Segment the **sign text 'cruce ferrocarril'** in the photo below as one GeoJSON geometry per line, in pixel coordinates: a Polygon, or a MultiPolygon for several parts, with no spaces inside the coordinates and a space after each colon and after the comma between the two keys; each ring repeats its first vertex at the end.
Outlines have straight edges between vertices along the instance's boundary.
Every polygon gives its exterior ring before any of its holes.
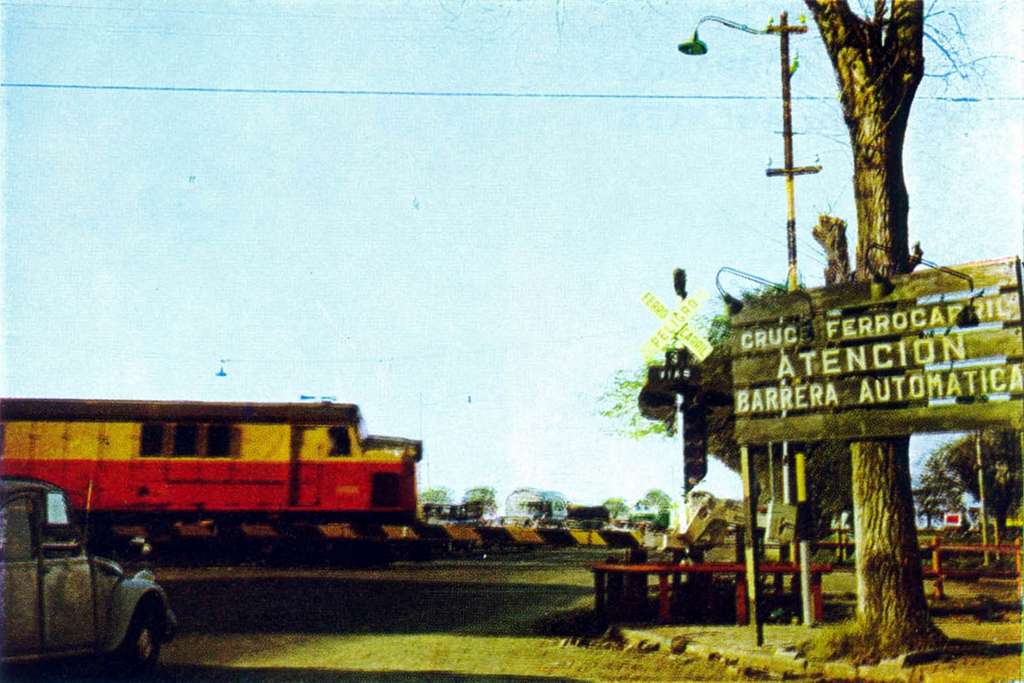
{"type": "Polygon", "coordinates": [[[1021,428],[1024,424],[1024,346],[1021,335],[1020,269],[1017,258],[955,266],[955,271],[972,279],[973,290],[964,279],[935,268],[893,278],[891,293],[871,299],[869,283],[853,283],[785,295],[750,303],[732,319],[733,393],[737,440],[750,444],[784,439],[799,440],[844,439],[994,427],[1021,428]],[[961,313],[966,306],[974,309],[970,321],[961,313]]]}

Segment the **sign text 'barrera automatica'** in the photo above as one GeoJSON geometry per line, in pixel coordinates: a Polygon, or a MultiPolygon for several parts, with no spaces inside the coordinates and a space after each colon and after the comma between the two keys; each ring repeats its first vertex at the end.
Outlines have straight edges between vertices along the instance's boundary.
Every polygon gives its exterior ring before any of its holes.
{"type": "Polygon", "coordinates": [[[892,279],[892,292],[872,298],[867,282],[777,296],[749,306],[733,318],[732,356],[737,439],[752,443],[780,439],[839,439],[1002,426],[1019,428],[1024,419],[1024,349],[1021,333],[1020,269],[1016,258],[921,272],[892,279]]]}

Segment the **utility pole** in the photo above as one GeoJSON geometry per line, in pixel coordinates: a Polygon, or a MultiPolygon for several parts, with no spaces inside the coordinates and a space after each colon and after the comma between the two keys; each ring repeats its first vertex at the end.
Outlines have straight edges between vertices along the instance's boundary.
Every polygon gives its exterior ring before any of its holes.
{"type": "MultiPolygon", "coordinates": [[[[806,33],[806,25],[788,25],[788,12],[782,12],[778,26],[768,26],[768,32],[778,34],[780,38],[780,60],[783,115],[784,169],[767,169],[766,173],[769,177],[784,175],[787,200],[787,247],[788,263],[787,290],[792,293],[798,289],[798,278],[796,244],[796,224],[794,176],[819,173],[821,166],[794,167],[790,80],[793,72],[790,60],[789,47],[789,33],[806,33]]],[[[794,543],[798,543],[799,550],[801,595],[803,608],[803,623],[810,626],[813,622],[813,612],[810,608],[810,573],[811,555],[809,539],[801,536],[794,538],[794,543]]],[[[791,504],[792,500],[789,484],[790,470],[789,443],[785,440],[782,445],[782,460],[784,503],[791,504]]],[[[799,453],[796,471],[797,479],[796,488],[805,498],[806,492],[805,472],[802,453],[799,453]]],[[[806,498],[797,501],[798,507],[807,507],[806,498]]]]}
{"type": "MultiPolygon", "coordinates": [[[[786,180],[787,206],[787,249],[788,263],[787,288],[790,293],[798,290],[798,277],[796,251],[796,228],[794,186],[794,176],[817,173],[821,170],[820,166],[795,167],[793,156],[790,80],[794,69],[790,62],[789,47],[789,33],[807,33],[807,28],[804,24],[792,25],[788,24],[788,13],[782,12],[779,25],[769,25],[764,31],[715,16],[704,16],[697,24],[698,29],[703,22],[711,21],[752,34],[778,35],[780,39],[780,60],[783,114],[784,167],[766,169],[766,176],[784,176],[786,180]]],[[[801,591],[804,596],[810,595],[810,546],[808,540],[800,540],[801,571],[801,591]]],[[[748,547],[747,576],[751,584],[748,596],[753,603],[757,602],[758,568],[757,553],[749,554],[756,547],[751,543],[748,547]]],[[[782,443],[782,484],[785,504],[791,504],[789,447],[787,440],[782,443]]],[[[708,49],[695,30],[692,39],[679,45],[678,49],[683,55],[705,55],[708,49]]],[[[748,530],[756,540],[756,499],[744,505],[748,515],[748,530]]],[[[746,449],[746,445],[741,445],[745,487],[750,483],[746,476],[753,473],[753,462],[746,449]]],[[[806,492],[805,482],[797,481],[797,489],[806,492]]],[[[805,608],[804,622],[809,624],[812,617],[805,608]]],[[[757,644],[761,644],[762,632],[757,624],[757,644]]],[[[756,487],[745,491],[745,497],[756,494],[756,487]]],[[[756,623],[758,614],[755,607],[751,612],[756,623]]],[[[809,596],[803,602],[809,605],[809,596]]],[[[803,470],[802,463],[799,470],[802,476],[803,470]]]]}
{"type": "MultiPolygon", "coordinates": [[[[975,433],[975,444],[976,466],[978,481],[980,509],[980,520],[982,544],[986,547],[988,543],[987,526],[987,518],[985,500],[984,477],[984,471],[982,459],[981,438],[981,430],[975,433]]],[[[989,554],[987,548],[983,553],[983,566],[989,567],[989,554]]]]}
{"type": "Polygon", "coordinates": [[[767,169],[766,174],[770,176],[785,176],[787,200],[787,238],[788,270],[787,283],[789,291],[796,291],[798,284],[796,246],[796,231],[794,181],[794,176],[820,172],[821,166],[794,167],[792,136],[791,89],[790,83],[793,70],[790,62],[789,45],[789,33],[805,33],[808,28],[804,25],[788,25],[788,12],[783,12],[780,16],[780,24],[776,26],[769,26],[766,32],[778,34],[780,38],[780,57],[783,116],[784,168],[767,169]]]}

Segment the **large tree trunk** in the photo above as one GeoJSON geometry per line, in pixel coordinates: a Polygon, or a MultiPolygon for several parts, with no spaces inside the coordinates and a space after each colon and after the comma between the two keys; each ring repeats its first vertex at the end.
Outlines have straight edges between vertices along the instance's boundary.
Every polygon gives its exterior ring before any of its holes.
{"type": "MultiPolygon", "coordinates": [[[[908,202],[902,167],[903,144],[911,105],[923,72],[923,3],[919,0],[894,0],[890,8],[884,0],[875,0],[873,18],[864,21],[842,0],[805,0],[814,16],[835,70],[854,157],[854,183],[857,212],[857,278],[866,279],[874,275],[885,276],[910,271],[908,240],[908,202]]],[[[882,441],[859,442],[851,445],[854,514],[857,547],[858,621],[861,631],[875,642],[878,655],[887,655],[941,642],[943,634],[931,623],[922,583],[909,466],[908,437],[882,441]]]]}
{"type": "Polygon", "coordinates": [[[913,503],[909,493],[911,486],[908,453],[909,437],[893,440],[855,443],[851,445],[855,536],[856,541],[857,615],[862,630],[876,639],[879,654],[889,654],[931,646],[941,641],[942,635],[931,622],[924,594],[913,503]],[[901,491],[909,492],[904,498],[893,494],[901,491]]]}

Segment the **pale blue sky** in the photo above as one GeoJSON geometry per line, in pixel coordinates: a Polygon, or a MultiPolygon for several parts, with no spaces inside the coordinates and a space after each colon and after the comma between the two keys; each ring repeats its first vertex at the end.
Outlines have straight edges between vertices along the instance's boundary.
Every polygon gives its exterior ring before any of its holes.
{"type": "MultiPolygon", "coordinates": [[[[678,486],[679,442],[634,442],[612,436],[595,403],[616,370],[642,364],[640,349],[659,323],[639,300],[647,289],[672,302],[671,270],[686,267],[692,287],[714,291],[715,272],[726,265],[781,282],[785,277],[785,204],[782,180],[765,178],[764,168],[782,163],[777,41],[706,23],[700,31],[712,50],[703,58],[685,58],[675,50],[703,14],[716,13],[757,27],[785,8],[794,19],[804,11],[800,2],[242,2],[3,2],[3,396],[273,401],[323,394],[361,405],[372,432],[424,438],[423,485],[495,485],[502,496],[524,484],[560,490],[582,503],[678,486]],[[102,87],[40,89],[29,84],[102,87]],[[223,357],[228,377],[215,377],[223,357]]],[[[1017,1],[948,1],[934,7],[955,14],[968,42],[957,40],[949,15],[935,15],[933,24],[974,64],[969,80],[927,78],[914,105],[906,154],[912,241],[921,240],[927,258],[946,264],[1022,253],[1022,9],[1017,1]]],[[[813,28],[792,42],[801,64],[793,83],[797,164],[822,163],[823,173],[796,182],[800,273],[809,286],[821,285],[822,255],[809,233],[819,210],[853,219],[850,154],[828,59],[813,28]]],[[[714,468],[707,485],[726,494],[735,482],[714,468]]],[[[949,69],[929,43],[929,72],[949,69]]]]}

